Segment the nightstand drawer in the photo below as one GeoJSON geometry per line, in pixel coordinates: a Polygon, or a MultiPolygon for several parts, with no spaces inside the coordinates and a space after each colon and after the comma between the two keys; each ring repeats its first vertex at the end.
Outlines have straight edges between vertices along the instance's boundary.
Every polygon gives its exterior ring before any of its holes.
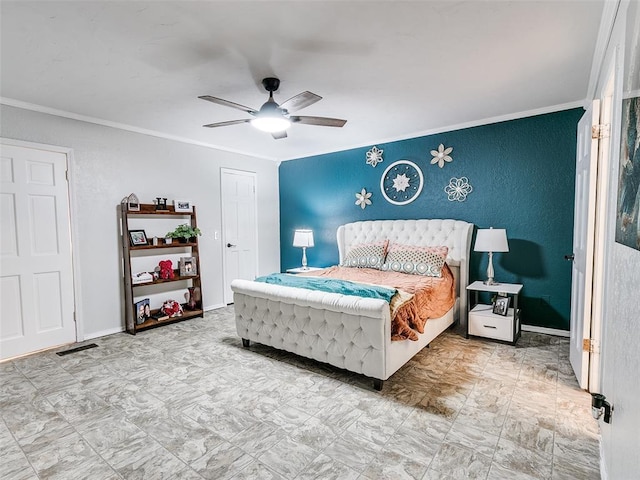
{"type": "Polygon", "coordinates": [[[473,310],[469,313],[468,326],[468,331],[470,335],[478,336],[512,342],[514,337],[513,332],[514,325],[513,316],[513,309],[510,308],[507,316],[496,315],[492,313],[492,305],[476,305],[473,310]]]}

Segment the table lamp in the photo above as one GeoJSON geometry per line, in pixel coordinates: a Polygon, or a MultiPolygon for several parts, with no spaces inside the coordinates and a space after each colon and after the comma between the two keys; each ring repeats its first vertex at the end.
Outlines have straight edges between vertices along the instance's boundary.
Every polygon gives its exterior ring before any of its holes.
{"type": "Polygon", "coordinates": [[[488,252],[489,258],[487,272],[487,280],[482,283],[487,285],[498,285],[499,283],[494,280],[494,271],[492,257],[494,252],[507,252],[509,251],[506,233],[506,229],[493,229],[492,227],[489,229],[478,229],[474,249],[474,251],[481,252],[488,252]]]}
{"type": "Polygon", "coordinates": [[[309,229],[296,229],[294,234],[293,245],[295,247],[302,247],[303,251],[302,258],[302,270],[308,270],[306,252],[306,247],[314,247],[313,231],[309,229]]]}

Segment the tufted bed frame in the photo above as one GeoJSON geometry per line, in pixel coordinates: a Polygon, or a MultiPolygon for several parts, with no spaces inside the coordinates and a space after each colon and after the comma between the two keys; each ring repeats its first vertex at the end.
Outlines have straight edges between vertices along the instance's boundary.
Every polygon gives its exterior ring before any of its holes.
{"type": "Polygon", "coordinates": [[[468,283],[468,262],[473,225],[464,221],[423,219],[419,220],[384,220],[355,222],[340,226],[336,232],[341,263],[351,246],[388,239],[391,243],[423,246],[447,246],[449,250],[447,260],[456,280],[456,302],[452,309],[440,318],[428,320],[418,341],[391,341],[391,324],[389,304],[383,300],[357,297],[244,280],[234,280],[231,285],[234,295],[236,329],[246,348],[252,341],[284,350],[374,378],[374,388],[381,390],[384,381],[457,320],[466,321],[466,287],[468,283]]]}

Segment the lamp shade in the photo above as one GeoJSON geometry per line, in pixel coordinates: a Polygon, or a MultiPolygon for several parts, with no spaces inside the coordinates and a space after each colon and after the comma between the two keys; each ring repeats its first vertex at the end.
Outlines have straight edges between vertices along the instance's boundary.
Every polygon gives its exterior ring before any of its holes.
{"type": "Polygon", "coordinates": [[[474,251],[483,252],[508,252],[509,250],[506,233],[506,229],[495,229],[492,228],[488,229],[478,229],[474,247],[474,251]]]}
{"type": "Polygon", "coordinates": [[[313,247],[314,245],[313,231],[309,229],[297,229],[294,234],[293,245],[295,247],[313,247]]]}

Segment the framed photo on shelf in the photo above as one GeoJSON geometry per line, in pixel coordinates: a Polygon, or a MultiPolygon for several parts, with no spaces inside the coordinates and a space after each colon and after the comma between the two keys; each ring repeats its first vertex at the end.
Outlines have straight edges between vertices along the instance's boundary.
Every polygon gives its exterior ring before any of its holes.
{"type": "Polygon", "coordinates": [[[174,206],[175,212],[193,212],[193,206],[190,200],[174,200],[174,206]]]}
{"type": "Polygon", "coordinates": [[[135,303],[135,312],[134,310],[135,320],[136,324],[139,325],[143,323],[148,319],[149,319],[151,315],[150,310],[150,301],[149,297],[139,301],[135,303]]]}
{"type": "Polygon", "coordinates": [[[510,297],[506,296],[507,297],[497,296],[493,305],[493,313],[499,315],[506,316],[508,312],[510,301],[510,297]]]}
{"type": "Polygon", "coordinates": [[[180,276],[197,276],[197,266],[195,257],[181,257],[179,261],[179,268],[180,276]]]}
{"type": "Polygon", "coordinates": [[[129,236],[131,245],[134,246],[147,245],[148,243],[145,231],[143,230],[129,230],[129,236]]]}
{"type": "Polygon", "coordinates": [[[136,193],[131,193],[127,198],[126,196],[127,202],[127,207],[128,211],[140,211],[140,203],[138,197],[134,194],[136,193]]]}

